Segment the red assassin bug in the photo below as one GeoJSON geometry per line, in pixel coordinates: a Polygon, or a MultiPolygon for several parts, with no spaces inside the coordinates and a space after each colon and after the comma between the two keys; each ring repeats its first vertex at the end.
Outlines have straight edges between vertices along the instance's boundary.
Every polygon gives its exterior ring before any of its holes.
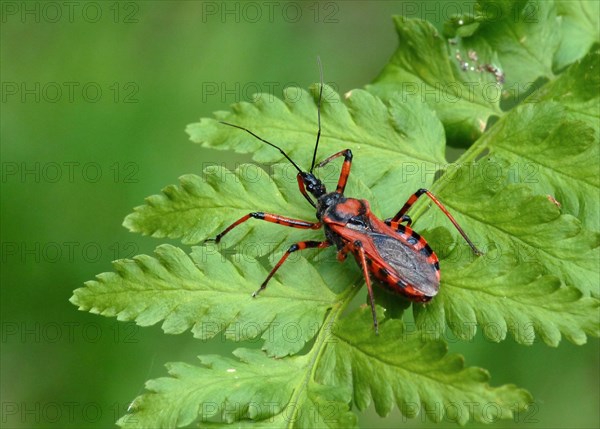
{"type": "Polygon", "coordinates": [[[259,140],[275,148],[298,170],[297,179],[300,192],[316,210],[317,223],[263,212],[251,212],[234,222],[210,241],[218,242],[232,229],[252,218],[295,228],[316,229],[324,228],[325,241],[302,241],[291,245],[268,275],[258,290],[253,293],[253,298],[268,285],[269,281],[291,253],[310,248],[322,249],[334,245],[338,248],[338,260],[344,261],[348,253],[352,253],[363,273],[368,291],[375,329],[378,333],[378,326],[370,275],[374,276],[388,289],[417,302],[427,302],[438,293],[440,278],[438,257],[423,238],[409,227],[412,221],[406,213],[421,195],[427,195],[446,215],[476,254],[481,254],[453,217],[434,195],[426,189],[420,189],[412,195],[393,218],[382,220],[371,213],[368,201],[344,197],[344,190],[349,176],[353,153],[348,149],[335,153],[315,166],[322,167],[334,159],[343,156],[344,160],[335,192],[328,192],[322,182],[313,174],[321,131],[320,112],[323,88],[322,70],[318,104],[318,131],[310,170],[305,172],[280,148],[243,127],[225,122],[223,124],[243,130],[259,140]]]}

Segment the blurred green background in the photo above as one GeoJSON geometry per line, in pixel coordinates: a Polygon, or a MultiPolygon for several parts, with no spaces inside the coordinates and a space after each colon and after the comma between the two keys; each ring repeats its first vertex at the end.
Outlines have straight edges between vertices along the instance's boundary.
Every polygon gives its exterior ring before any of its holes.
{"type": "MultiPolygon", "coordinates": [[[[397,46],[390,15],[402,13],[434,21],[439,28],[450,12],[469,6],[470,2],[248,2],[20,2],[2,1],[1,32],[1,160],[2,164],[1,223],[2,256],[1,289],[2,342],[1,347],[1,427],[14,428],[112,427],[148,379],[165,375],[164,362],[182,360],[193,364],[197,354],[226,353],[239,346],[216,339],[205,343],[189,335],[165,336],[158,326],[145,328],[78,311],[68,300],[73,290],[99,273],[111,270],[111,260],[149,252],[165,241],[130,234],[120,225],[124,217],[147,196],[155,193],[184,173],[200,173],[204,163],[234,163],[249,159],[224,152],[204,150],[188,141],[184,126],[261,90],[280,96],[283,87],[290,85],[305,87],[318,80],[316,57],[321,55],[326,81],[342,92],[362,86],[375,77],[397,46]]],[[[493,384],[514,383],[531,391],[537,400],[531,411],[489,427],[599,427],[598,340],[580,348],[564,342],[557,350],[538,344],[531,347],[517,346],[511,339],[496,345],[479,337],[472,343],[451,342],[450,349],[465,354],[467,364],[489,368],[493,384]]],[[[361,427],[454,427],[450,421],[440,424],[405,419],[396,411],[386,419],[379,418],[372,407],[360,416],[361,427]]]]}

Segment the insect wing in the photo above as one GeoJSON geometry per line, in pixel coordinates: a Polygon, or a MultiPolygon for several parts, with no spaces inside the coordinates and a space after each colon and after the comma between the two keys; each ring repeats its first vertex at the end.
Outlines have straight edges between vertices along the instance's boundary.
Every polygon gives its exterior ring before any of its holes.
{"type": "Polygon", "coordinates": [[[397,276],[423,293],[428,296],[433,296],[437,294],[439,287],[438,269],[428,260],[429,256],[426,249],[416,251],[416,247],[396,234],[392,235],[373,232],[369,234],[372,246],[369,246],[371,252],[376,251],[378,255],[368,255],[371,259],[382,260],[386,263],[395,271],[397,276]]]}

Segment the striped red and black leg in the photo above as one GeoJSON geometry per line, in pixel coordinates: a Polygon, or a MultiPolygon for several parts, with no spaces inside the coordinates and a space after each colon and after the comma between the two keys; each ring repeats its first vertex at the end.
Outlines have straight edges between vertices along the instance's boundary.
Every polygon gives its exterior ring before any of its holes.
{"type": "Polygon", "coordinates": [[[317,248],[322,249],[330,246],[332,244],[328,241],[303,241],[294,244],[287,250],[278,262],[273,268],[270,272],[267,277],[261,285],[259,289],[252,294],[253,297],[256,297],[260,291],[265,289],[269,281],[280,267],[285,261],[291,253],[301,250],[312,248],[317,248]]]}
{"type": "Polygon", "coordinates": [[[397,214],[393,218],[385,220],[387,224],[398,223],[405,219],[405,214],[413,204],[417,201],[419,197],[425,194],[437,205],[453,224],[458,231],[472,249],[474,253],[480,255],[482,254],[462,229],[454,218],[440,201],[428,190],[421,188],[411,196],[397,214]]]}
{"type": "Polygon", "coordinates": [[[353,155],[350,149],[345,149],[345,150],[335,153],[319,163],[317,166],[322,167],[331,161],[341,156],[344,156],[344,160],[341,171],[336,190],[337,193],[344,193],[350,171],[352,160],[353,155]]]}
{"type": "Polygon", "coordinates": [[[348,251],[351,251],[350,247],[351,247],[349,243],[347,243],[343,248],[339,250],[336,256],[337,256],[337,260],[340,262],[344,262],[346,260],[348,251]]]}
{"type": "Polygon", "coordinates": [[[363,246],[360,241],[357,240],[352,243],[347,243],[341,251],[347,248],[352,249],[360,266],[364,276],[368,292],[374,325],[375,333],[378,334],[378,323],[376,314],[375,301],[371,281],[369,270],[367,265],[367,261],[363,246]]]}
{"type": "MultiPolygon", "coordinates": [[[[406,226],[410,226],[412,223],[412,219],[409,215],[405,214],[403,214],[397,222],[398,224],[402,223],[406,223],[406,226]]],[[[391,224],[391,219],[386,219],[386,223],[391,224]]]]}
{"type": "Polygon", "coordinates": [[[315,203],[306,191],[303,178],[301,173],[300,172],[297,176],[297,180],[299,189],[301,193],[310,204],[314,207],[316,207],[315,203]]]}
{"type": "Polygon", "coordinates": [[[352,252],[356,257],[356,259],[363,273],[366,282],[372,313],[375,331],[378,335],[378,324],[375,307],[375,302],[371,282],[370,273],[367,265],[367,261],[363,246],[360,241],[357,240],[353,242],[347,242],[338,252],[337,259],[341,261],[345,260],[348,252],[352,252]]]}
{"type": "Polygon", "coordinates": [[[312,222],[290,218],[274,214],[259,212],[253,212],[244,216],[233,223],[220,233],[214,238],[205,240],[205,242],[213,241],[219,243],[223,236],[229,232],[234,228],[252,218],[278,224],[285,226],[303,229],[318,229],[323,225],[319,222],[312,222]]]}

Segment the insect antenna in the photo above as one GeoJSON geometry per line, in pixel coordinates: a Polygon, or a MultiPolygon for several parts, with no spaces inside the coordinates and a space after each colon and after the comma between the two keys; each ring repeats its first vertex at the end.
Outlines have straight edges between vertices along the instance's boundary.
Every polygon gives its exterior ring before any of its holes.
{"type": "Polygon", "coordinates": [[[320,88],[318,101],[317,105],[318,109],[318,130],[316,140],[310,171],[308,172],[312,173],[315,165],[318,146],[321,133],[321,107],[323,88],[323,70],[321,61],[319,56],[317,56],[317,60],[320,74],[320,88]]]}
{"type": "Polygon", "coordinates": [[[253,132],[246,128],[237,125],[222,121],[219,121],[220,123],[236,128],[243,130],[250,134],[254,137],[263,142],[275,148],[297,169],[299,173],[304,173],[301,169],[283,150],[279,147],[262,138],[253,132]]]}
{"type": "MultiPolygon", "coordinates": [[[[312,173],[315,166],[318,147],[321,131],[321,106],[323,90],[323,70],[321,61],[319,56],[316,56],[320,74],[320,88],[317,106],[318,120],[318,129],[314,151],[311,166],[309,172],[312,173]]],[[[264,139],[248,129],[234,124],[223,121],[218,121],[221,123],[245,131],[257,139],[275,148],[296,168],[299,173],[303,173],[302,169],[279,147],[272,143],[264,139]]],[[[314,206],[313,202],[310,203],[314,206]]]]}

